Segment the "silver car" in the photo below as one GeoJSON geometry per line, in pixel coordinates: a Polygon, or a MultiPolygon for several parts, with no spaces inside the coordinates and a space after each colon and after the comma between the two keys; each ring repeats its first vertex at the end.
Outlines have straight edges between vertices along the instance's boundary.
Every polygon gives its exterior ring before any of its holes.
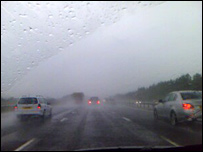
{"type": "Polygon", "coordinates": [[[154,117],[156,120],[162,117],[167,118],[169,119],[172,125],[176,125],[178,122],[189,121],[193,121],[198,119],[202,119],[202,91],[177,91],[175,92],[169,93],[164,100],[160,100],[158,104],[154,107],[154,117]]]}

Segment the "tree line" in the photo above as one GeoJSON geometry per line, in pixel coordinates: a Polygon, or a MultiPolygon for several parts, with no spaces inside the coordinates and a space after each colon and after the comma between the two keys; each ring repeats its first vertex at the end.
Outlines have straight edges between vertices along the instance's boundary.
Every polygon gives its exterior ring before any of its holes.
{"type": "Polygon", "coordinates": [[[181,76],[176,79],[167,81],[159,82],[158,84],[154,84],[148,87],[142,87],[137,90],[138,91],[131,92],[121,95],[117,95],[114,97],[118,98],[122,98],[136,100],[146,101],[150,101],[162,99],[169,93],[173,91],[186,90],[198,90],[202,91],[202,75],[198,73],[192,76],[188,74],[186,74],[181,76]]]}

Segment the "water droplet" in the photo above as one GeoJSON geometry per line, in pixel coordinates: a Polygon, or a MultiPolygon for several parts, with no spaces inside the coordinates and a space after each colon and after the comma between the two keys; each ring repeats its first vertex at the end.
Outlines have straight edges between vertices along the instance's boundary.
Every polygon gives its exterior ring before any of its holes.
{"type": "Polygon", "coordinates": [[[87,31],[84,33],[89,34],[89,32],[87,31]]]}
{"type": "Polygon", "coordinates": [[[69,6],[68,8],[68,5],[64,7],[64,10],[68,10],[69,6]]]}
{"type": "Polygon", "coordinates": [[[26,34],[27,30],[26,29],[23,30],[26,34]]]}
{"type": "Polygon", "coordinates": [[[47,17],[52,18],[53,18],[53,15],[50,15],[47,17]]]}
{"type": "Polygon", "coordinates": [[[76,19],[76,16],[72,16],[71,19],[74,19],[72,20],[76,19]]]}
{"type": "Polygon", "coordinates": [[[19,16],[25,18],[23,17],[27,17],[27,15],[25,14],[19,14],[19,16]]]}
{"type": "Polygon", "coordinates": [[[38,3],[36,3],[36,6],[40,7],[40,4],[38,3]]]}
{"type": "Polygon", "coordinates": [[[30,70],[30,67],[27,67],[27,70],[30,70]]]}
{"type": "Polygon", "coordinates": [[[49,34],[50,37],[54,35],[53,34],[49,34]]]}
{"type": "Polygon", "coordinates": [[[30,32],[34,31],[33,30],[32,27],[29,27],[30,32]]]}
{"type": "Polygon", "coordinates": [[[46,3],[46,6],[49,7],[50,5],[50,3],[46,3]]]}
{"type": "Polygon", "coordinates": [[[35,63],[36,62],[32,61],[31,64],[34,65],[35,63]]]}
{"type": "Polygon", "coordinates": [[[38,52],[41,50],[37,49],[37,53],[38,52]]]}
{"type": "Polygon", "coordinates": [[[63,49],[63,47],[59,47],[59,50],[62,51],[63,49]]]}
{"type": "Polygon", "coordinates": [[[19,43],[18,45],[20,48],[21,44],[21,43],[19,43]]]}
{"type": "Polygon", "coordinates": [[[10,86],[11,86],[11,83],[7,84],[10,86]]]}

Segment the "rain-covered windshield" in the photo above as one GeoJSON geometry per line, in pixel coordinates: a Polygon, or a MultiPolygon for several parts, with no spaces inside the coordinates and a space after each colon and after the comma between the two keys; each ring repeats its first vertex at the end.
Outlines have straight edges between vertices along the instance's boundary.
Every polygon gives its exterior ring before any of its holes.
{"type": "Polygon", "coordinates": [[[176,147],[202,144],[202,100],[183,102],[180,96],[181,91],[185,100],[200,98],[199,94],[183,93],[189,91],[202,92],[202,1],[196,1],[97,1],[1,1],[1,151],[59,151],[106,148],[111,147],[176,147]],[[40,103],[32,106],[33,103],[40,103]]]}
{"type": "Polygon", "coordinates": [[[93,101],[98,101],[100,99],[97,97],[91,97],[90,100],[93,101]]]}
{"type": "Polygon", "coordinates": [[[21,98],[18,103],[19,104],[37,104],[38,102],[36,98],[21,98]]]}
{"type": "Polygon", "coordinates": [[[183,99],[184,100],[197,99],[202,99],[202,92],[188,92],[184,93],[181,93],[181,95],[183,99]]]}

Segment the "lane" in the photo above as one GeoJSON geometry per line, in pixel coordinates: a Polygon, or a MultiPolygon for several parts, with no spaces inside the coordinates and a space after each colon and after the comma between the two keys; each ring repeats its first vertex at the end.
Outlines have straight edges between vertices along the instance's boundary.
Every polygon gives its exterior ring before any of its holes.
{"type": "Polygon", "coordinates": [[[30,143],[28,147],[22,147],[26,150],[37,151],[43,150],[47,151],[54,150],[69,150],[93,148],[106,147],[133,146],[172,146],[193,144],[202,143],[202,130],[201,125],[186,125],[184,124],[177,127],[173,127],[166,121],[154,121],[152,111],[131,108],[124,106],[116,105],[112,106],[106,105],[99,107],[82,106],[77,105],[71,107],[67,106],[63,106],[63,108],[56,109],[52,119],[46,119],[46,121],[42,121],[35,119],[21,123],[17,131],[11,133],[1,138],[1,150],[15,150],[35,138],[35,142],[30,143]]]}
{"type": "Polygon", "coordinates": [[[80,141],[82,132],[83,132],[86,121],[87,116],[88,112],[85,108],[81,106],[77,106],[72,112],[64,115],[63,114],[63,118],[67,118],[66,121],[60,121],[64,119],[62,119],[60,120],[49,128],[49,131],[42,132],[41,135],[38,136],[39,140],[39,142],[31,148],[28,150],[35,151],[45,151],[68,150],[73,150],[77,149],[78,144],[80,141]]]}
{"type": "Polygon", "coordinates": [[[112,115],[112,110],[116,110],[111,107],[107,108],[101,107],[80,107],[74,111],[74,114],[70,115],[64,115],[68,120],[62,123],[57,123],[51,132],[43,133],[43,136],[39,137],[40,141],[29,150],[35,151],[44,150],[70,150],[91,148],[108,147],[131,146],[154,146],[158,145],[167,146],[171,146],[171,144],[165,141],[158,136],[152,132],[145,129],[138,125],[131,123],[127,122],[121,117],[115,113],[115,115],[112,115]]]}
{"type": "MultiPolygon", "coordinates": [[[[16,115],[14,111],[13,112],[3,113],[1,115],[1,137],[5,136],[14,132],[18,131],[22,126],[21,127],[22,123],[16,118],[16,115]]],[[[71,104],[67,104],[65,105],[57,105],[53,107],[53,111],[52,111],[54,119],[55,121],[58,117],[58,119],[66,113],[67,113],[73,109],[75,108],[75,106],[71,104]]]]}
{"type": "Polygon", "coordinates": [[[114,109],[121,117],[126,117],[130,119],[136,124],[138,124],[147,129],[153,131],[153,132],[165,137],[173,141],[179,145],[185,145],[202,144],[202,124],[192,123],[182,123],[177,126],[171,126],[167,120],[163,120],[155,121],[153,118],[153,111],[148,110],[146,109],[130,108],[125,106],[121,106],[117,105],[114,109]]]}
{"type": "Polygon", "coordinates": [[[65,107],[67,106],[62,106],[64,107],[54,107],[53,111],[53,115],[51,119],[49,118],[45,118],[47,119],[43,120],[39,118],[35,118],[27,119],[24,121],[20,121],[16,118],[15,113],[7,114],[8,115],[12,115],[12,119],[7,121],[5,118],[1,120],[2,125],[5,127],[1,128],[1,150],[13,150],[29,140],[42,134],[47,132],[51,131],[52,127],[56,122],[57,124],[59,120],[63,119],[63,115],[71,113],[77,107],[71,106],[65,107]],[[9,122],[10,123],[5,125],[3,124],[7,122],[9,122]]]}
{"type": "Polygon", "coordinates": [[[114,108],[110,107],[105,107],[107,108],[94,109],[89,112],[89,116],[87,118],[87,124],[84,131],[82,141],[79,148],[82,149],[90,148],[107,147],[111,147],[132,146],[154,146],[159,145],[168,146],[172,144],[170,144],[157,136],[157,135],[152,132],[145,129],[138,125],[131,123],[131,121],[127,121],[121,117],[116,112],[112,114],[112,110],[116,110],[114,108]]]}

